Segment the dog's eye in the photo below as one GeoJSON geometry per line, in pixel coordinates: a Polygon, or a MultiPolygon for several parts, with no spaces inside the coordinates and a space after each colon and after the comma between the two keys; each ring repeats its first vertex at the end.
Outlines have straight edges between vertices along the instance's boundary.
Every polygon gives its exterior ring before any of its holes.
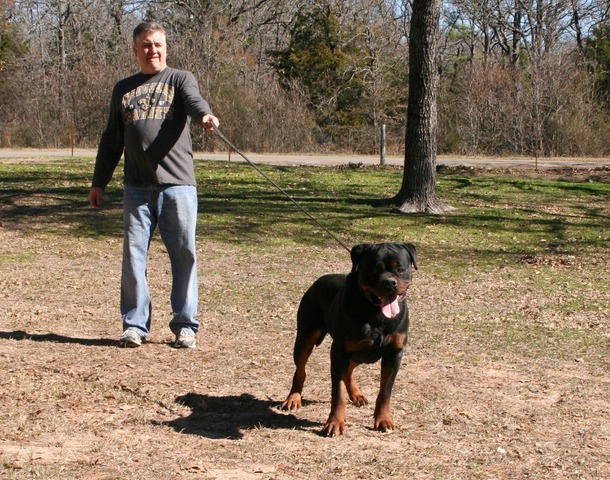
{"type": "Polygon", "coordinates": [[[401,274],[405,273],[406,269],[402,267],[397,267],[399,268],[396,268],[397,273],[401,274]]]}

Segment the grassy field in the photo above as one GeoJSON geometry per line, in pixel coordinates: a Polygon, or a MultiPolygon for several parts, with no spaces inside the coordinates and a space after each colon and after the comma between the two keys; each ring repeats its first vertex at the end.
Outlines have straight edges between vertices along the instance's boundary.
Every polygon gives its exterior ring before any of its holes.
{"type": "MultiPolygon", "coordinates": [[[[93,162],[90,158],[32,159],[0,161],[0,329],[0,478],[169,478],[277,479],[281,478],[552,479],[610,479],[610,171],[601,169],[544,171],[447,168],[438,173],[438,191],[443,200],[457,209],[449,216],[401,215],[375,202],[395,195],[401,183],[401,168],[261,167],[289,194],[346,244],[407,240],[417,246],[419,266],[409,298],[412,321],[411,339],[393,395],[394,418],[400,429],[388,435],[372,431],[372,408],[348,406],[348,432],[343,438],[329,439],[317,435],[330,410],[328,339],[313,356],[304,393],[306,407],[292,415],[277,410],[290,386],[296,308],[303,292],[318,275],[350,269],[348,253],[247,164],[231,162],[197,162],[200,195],[199,248],[203,329],[196,352],[176,351],[169,346],[169,266],[159,238],[151,246],[149,276],[156,311],[150,342],[135,351],[115,348],[121,326],[117,311],[122,229],[120,177],[107,188],[105,209],[92,211],[86,201],[93,162]]],[[[365,394],[374,400],[379,379],[378,364],[356,370],[365,394]]]]}

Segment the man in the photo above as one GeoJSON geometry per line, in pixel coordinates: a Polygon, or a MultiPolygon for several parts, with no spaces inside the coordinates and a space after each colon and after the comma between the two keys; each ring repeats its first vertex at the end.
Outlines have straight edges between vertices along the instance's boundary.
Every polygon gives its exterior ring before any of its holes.
{"type": "Polygon", "coordinates": [[[109,119],[99,145],[89,198],[90,205],[96,209],[102,206],[104,192],[124,152],[124,234],[120,306],[123,324],[123,333],[119,341],[120,346],[137,348],[150,333],[152,308],[146,277],[148,250],[154,230],[158,227],[170,258],[172,274],[171,305],[174,314],[168,326],[175,335],[175,348],[195,348],[199,323],[196,319],[198,303],[198,283],[195,238],[198,199],[194,171],[190,124],[193,120],[211,132],[218,123],[208,104],[201,96],[197,82],[191,73],[166,66],[167,45],[164,28],[158,23],[141,23],[133,32],[133,50],[141,69],[139,73],[118,82],[113,89],[109,119]]]}

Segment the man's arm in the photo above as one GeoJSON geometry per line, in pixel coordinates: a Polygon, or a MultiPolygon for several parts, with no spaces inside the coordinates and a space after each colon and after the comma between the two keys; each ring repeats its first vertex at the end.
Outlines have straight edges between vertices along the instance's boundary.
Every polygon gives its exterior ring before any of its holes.
{"type": "Polygon", "coordinates": [[[181,93],[187,114],[197,123],[200,123],[206,130],[211,131],[219,125],[218,118],[214,116],[208,102],[202,98],[198,84],[193,74],[189,72],[185,72],[185,76],[181,86],[181,93]]]}
{"type": "Polygon", "coordinates": [[[102,135],[98,149],[92,182],[92,186],[89,193],[89,202],[92,207],[97,208],[101,207],[103,200],[104,189],[110,181],[121,157],[124,149],[123,125],[121,116],[118,84],[113,90],[109,116],[106,128],[102,135]]]}

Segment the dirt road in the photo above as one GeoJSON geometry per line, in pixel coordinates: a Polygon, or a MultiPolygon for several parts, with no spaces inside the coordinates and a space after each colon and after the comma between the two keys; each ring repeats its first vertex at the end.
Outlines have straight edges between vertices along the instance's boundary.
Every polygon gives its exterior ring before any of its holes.
{"type": "MultiPolygon", "coordinates": [[[[601,167],[610,168],[610,158],[557,158],[553,157],[536,159],[532,157],[491,157],[451,156],[439,155],[436,164],[452,166],[462,165],[466,166],[496,168],[561,168],[592,168],[601,167]]],[[[329,166],[353,164],[374,165],[380,164],[380,157],[376,155],[338,155],[298,154],[262,154],[246,152],[248,159],[255,163],[275,165],[325,165],[329,166]]],[[[59,157],[71,156],[88,157],[94,157],[97,152],[92,149],[75,149],[73,153],[71,149],[21,149],[17,150],[7,149],[0,149],[0,160],[10,158],[59,157]]],[[[219,152],[196,152],[194,158],[198,160],[219,160],[244,161],[238,153],[219,152]]],[[[401,165],[405,162],[402,156],[387,156],[385,161],[386,165],[401,165]]]]}

